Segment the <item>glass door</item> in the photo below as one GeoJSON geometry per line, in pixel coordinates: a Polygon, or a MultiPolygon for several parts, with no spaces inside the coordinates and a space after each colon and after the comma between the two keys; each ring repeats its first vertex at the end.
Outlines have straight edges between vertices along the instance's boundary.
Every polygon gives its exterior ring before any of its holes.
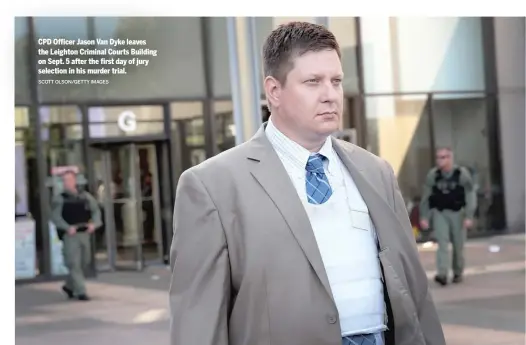
{"type": "Polygon", "coordinates": [[[95,266],[97,271],[105,271],[114,269],[114,258],[110,257],[113,253],[110,249],[111,245],[114,241],[111,236],[112,235],[111,226],[112,223],[111,218],[113,213],[108,211],[108,200],[112,200],[112,191],[106,186],[110,186],[111,178],[111,167],[108,162],[109,162],[108,156],[104,150],[100,149],[92,149],[93,161],[93,170],[95,178],[95,197],[101,211],[101,217],[103,225],[95,232],[94,241],[95,239],[95,254],[94,252],[95,266]]]}
{"type": "Polygon", "coordinates": [[[98,271],[121,269],[141,270],[145,264],[162,263],[165,258],[166,236],[163,230],[164,225],[162,220],[161,193],[159,178],[159,164],[157,154],[157,148],[155,144],[138,145],[134,144],[104,146],[94,151],[94,170],[97,181],[97,197],[103,213],[103,226],[98,232],[95,240],[96,244],[96,266],[98,271]]]}
{"type": "Polygon", "coordinates": [[[104,219],[104,236],[98,236],[96,256],[98,270],[111,269],[126,269],[141,270],[143,266],[143,258],[142,247],[143,231],[140,176],[139,171],[139,162],[136,144],[127,144],[118,146],[108,146],[99,151],[99,158],[94,160],[96,175],[100,176],[97,194],[99,201],[103,207],[104,219]]]}
{"type": "Polygon", "coordinates": [[[141,270],[143,266],[142,240],[143,236],[142,210],[141,203],[141,190],[137,151],[136,144],[129,144],[125,145],[112,147],[107,153],[110,157],[111,174],[112,180],[110,183],[112,194],[111,205],[107,205],[109,213],[113,213],[113,232],[114,242],[113,249],[115,253],[115,267],[123,269],[134,269],[141,270]]]}

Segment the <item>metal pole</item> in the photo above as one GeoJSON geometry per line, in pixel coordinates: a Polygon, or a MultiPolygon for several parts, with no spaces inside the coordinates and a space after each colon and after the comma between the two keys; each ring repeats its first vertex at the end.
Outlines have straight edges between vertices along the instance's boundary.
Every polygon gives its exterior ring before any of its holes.
{"type": "Polygon", "coordinates": [[[216,118],[213,95],[213,53],[210,48],[211,47],[210,26],[211,17],[201,17],[200,20],[201,40],[201,44],[203,55],[203,64],[205,87],[205,92],[206,98],[203,103],[203,116],[205,140],[205,147],[206,157],[209,158],[217,154],[216,133],[216,129],[215,122],[216,118]]]}
{"type": "MultiPolygon", "coordinates": [[[[354,21],[355,33],[355,38],[357,43],[355,52],[356,56],[356,62],[358,82],[358,88],[360,104],[360,118],[363,124],[367,124],[367,113],[365,93],[364,73],[363,54],[363,45],[361,29],[361,24],[360,17],[355,17],[354,21]]],[[[369,135],[367,125],[361,127],[361,141],[364,148],[367,148],[369,145],[369,135]]]]}
{"type": "Polygon", "coordinates": [[[257,43],[256,34],[256,22],[255,17],[248,17],[247,36],[249,40],[249,49],[248,53],[252,58],[250,59],[251,63],[252,82],[253,102],[253,117],[254,115],[253,124],[253,128],[256,132],[262,123],[261,100],[262,91],[261,93],[260,67],[260,59],[259,48],[257,43]]]}
{"type": "Polygon", "coordinates": [[[430,169],[434,164],[435,158],[436,145],[435,128],[435,106],[434,102],[435,100],[432,93],[428,93],[426,102],[426,106],[424,108],[427,113],[429,123],[428,127],[430,142],[430,153],[431,165],[430,169]]]}
{"type": "Polygon", "coordinates": [[[241,80],[239,72],[238,46],[237,42],[236,23],[236,17],[229,17],[226,19],[227,25],[227,34],[229,58],[229,65],[231,85],[232,93],[233,113],[235,129],[235,143],[238,145],[244,142],[244,126],[242,112],[241,85],[241,80]]]}
{"type": "Polygon", "coordinates": [[[30,111],[31,125],[34,131],[38,178],[40,217],[39,221],[40,225],[36,225],[36,229],[42,231],[42,249],[43,263],[41,267],[44,275],[48,277],[52,275],[51,258],[49,229],[48,225],[50,217],[49,203],[50,203],[48,188],[46,185],[47,176],[47,170],[46,155],[44,151],[44,144],[42,140],[42,123],[39,108],[40,97],[38,87],[38,79],[36,58],[37,54],[35,27],[33,17],[28,17],[27,20],[29,32],[29,47],[28,62],[30,69],[30,84],[31,100],[30,111]]]}

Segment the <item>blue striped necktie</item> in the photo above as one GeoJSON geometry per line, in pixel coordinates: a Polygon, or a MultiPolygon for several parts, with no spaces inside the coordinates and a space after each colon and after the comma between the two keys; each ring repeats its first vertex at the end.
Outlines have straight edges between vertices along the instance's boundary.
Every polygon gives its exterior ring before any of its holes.
{"type": "Polygon", "coordinates": [[[306,165],[306,189],[308,202],[312,204],[323,204],[329,199],[332,194],[332,190],[325,172],[323,163],[327,158],[319,153],[310,156],[306,165]]]}

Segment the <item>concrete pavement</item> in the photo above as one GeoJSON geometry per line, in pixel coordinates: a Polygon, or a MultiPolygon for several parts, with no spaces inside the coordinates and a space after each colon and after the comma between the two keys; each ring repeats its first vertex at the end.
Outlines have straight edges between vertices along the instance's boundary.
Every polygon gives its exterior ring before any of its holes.
{"type": "MultiPolygon", "coordinates": [[[[163,267],[150,267],[144,273],[120,272],[103,274],[88,283],[88,290],[94,299],[88,303],[66,301],[63,295],[58,292],[61,284],[55,282],[21,286],[16,287],[16,345],[42,345],[62,343],[109,345],[120,343],[129,345],[158,344],[168,344],[168,301],[167,290],[169,286],[170,271],[163,267]]],[[[523,345],[525,341],[525,249],[524,236],[508,236],[491,239],[478,239],[469,242],[466,247],[466,278],[463,284],[441,287],[431,283],[433,294],[449,345],[523,345]]],[[[434,276],[434,246],[420,245],[421,259],[429,277],[434,276]]]]}

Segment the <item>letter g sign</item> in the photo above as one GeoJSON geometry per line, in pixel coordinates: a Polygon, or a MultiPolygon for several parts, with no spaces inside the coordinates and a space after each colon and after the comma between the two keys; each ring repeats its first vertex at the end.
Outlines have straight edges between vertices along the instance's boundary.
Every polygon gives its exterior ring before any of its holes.
{"type": "Polygon", "coordinates": [[[129,111],[124,111],[119,115],[118,120],[118,126],[122,131],[127,132],[135,131],[137,127],[136,116],[133,112],[129,111]]]}

